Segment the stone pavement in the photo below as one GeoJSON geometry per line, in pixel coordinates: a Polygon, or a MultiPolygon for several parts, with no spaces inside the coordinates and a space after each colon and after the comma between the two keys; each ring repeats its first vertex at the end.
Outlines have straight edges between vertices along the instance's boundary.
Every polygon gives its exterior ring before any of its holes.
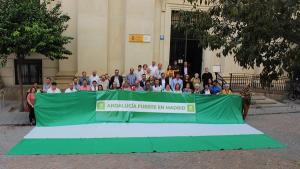
{"type": "Polygon", "coordinates": [[[14,101],[6,101],[4,105],[0,109],[0,126],[11,125],[29,125],[28,112],[20,112],[18,108],[18,102],[14,101]]]}
{"type": "Polygon", "coordinates": [[[252,104],[249,113],[250,117],[252,115],[274,114],[289,113],[300,113],[300,100],[293,101],[287,100],[283,100],[285,101],[281,102],[268,98],[264,96],[253,96],[252,100],[252,104]]]}

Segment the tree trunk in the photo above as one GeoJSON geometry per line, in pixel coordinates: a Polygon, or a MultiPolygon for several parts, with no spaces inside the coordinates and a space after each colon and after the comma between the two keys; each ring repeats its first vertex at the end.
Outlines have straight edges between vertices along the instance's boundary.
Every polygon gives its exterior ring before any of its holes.
{"type": "Polygon", "coordinates": [[[22,71],[22,66],[24,58],[22,55],[17,55],[17,59],[18,65],[17,70],[18,68],[18,78],[20,93],[20,111],[24,111],[24,100],[23,85],[22,73],[23,69],[22,71]]]}

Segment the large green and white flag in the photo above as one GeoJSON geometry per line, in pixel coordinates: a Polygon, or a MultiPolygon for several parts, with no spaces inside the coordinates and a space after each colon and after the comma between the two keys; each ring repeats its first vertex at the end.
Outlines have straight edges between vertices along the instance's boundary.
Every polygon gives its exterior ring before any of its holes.
{"type": "Polygon", "coordinates": [[[17,145],[6,154],[13,155],[50,154],[88,154],[111,153],[152,152],[182,152],[208,150],[256,149],[261,148],[280,148],[285,146],[266,135],[262,132],[244,123],[241,117],[241,97],[232,95],[207,96],[187,94],[157,93],[118,91],[104,91],[102,92],[82,92],[66,94],[55,94],[51,95],[43,94],[38,94],[36,105],[37,126],[30,131],[17,145]]]}

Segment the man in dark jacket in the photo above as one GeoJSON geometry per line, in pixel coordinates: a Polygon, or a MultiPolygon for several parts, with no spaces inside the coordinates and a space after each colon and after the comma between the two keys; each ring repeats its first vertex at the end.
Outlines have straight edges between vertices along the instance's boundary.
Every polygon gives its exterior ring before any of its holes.
{"type": "Polygon", "coordinates": [[[159,79],[159,82],[162,87],[162,89],[165,89],[166,85],[169,84],[169,78],[166,78],[166,77],[165,73],[161,73],[161,79],[159,79]]]}
{"type": "Polygon", "coordinates": [[[207,67],[206,66],[205,71],[202,75],[203,87],[206,85],[208,85],[208,83],[209,79],[213,80],[213,76],[212,75],[209,71],[207,67]]]}
{"type": "Polygon", "coordinates": [[[142,80],[140,81],[140,85],[143,89],[146,84],[147,78],[146,79],[146,74],[142,74],[142,80]]]}
{"type": "Polygon", "coordinates": [[[109,84],[110,89],[111,88],[113,83],[115,82],[117,84],[117,88],[121,88],[122,86],[123,81],[123,77],[119,75],[119,71],[117,68],[115,71],[115,75],[111,77],[109,84]]]}

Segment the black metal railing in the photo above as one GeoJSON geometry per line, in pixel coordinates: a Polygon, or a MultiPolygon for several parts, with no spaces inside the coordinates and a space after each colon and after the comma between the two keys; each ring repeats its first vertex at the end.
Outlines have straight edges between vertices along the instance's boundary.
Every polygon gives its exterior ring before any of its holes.
{"type": "Polygon", "coordinates": [[[243,74],[231,73],[229,79],[230,88],[234,89],[235,90],[240,90],[248,84],[250,84],[250,85],[253,90],[262,90],[267,91],[282,92],[287,91],[289,88],[289,78],[285,76],[279,77],[278,80],[276,80],[272,81],[270,85],[266,87],[261,82],[260,77],[259,75],[247,74],[243,74]]]}

